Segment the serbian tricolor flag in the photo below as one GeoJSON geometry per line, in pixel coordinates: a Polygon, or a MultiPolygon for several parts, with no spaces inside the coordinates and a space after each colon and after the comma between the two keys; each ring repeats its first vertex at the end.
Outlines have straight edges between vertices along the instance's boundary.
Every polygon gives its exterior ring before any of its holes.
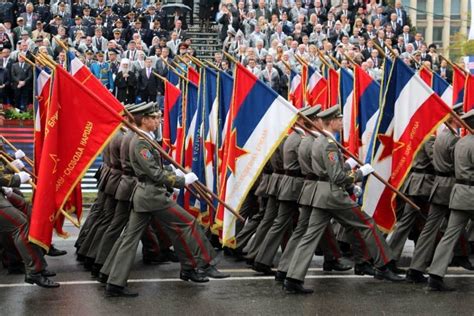
{"type": "Polygon", "coordinates": [[[464,92],[464,112],[466,113],[472,109],[474,108],[474,75],[470,74],[466,75],[466,80],[464,92]]]}
{"type": "Polygon", "coordinates": [[[466,76],[464,72],[456,66],[454,66],[453,69],[453,105],[460,103],[464,101],[464,89],[466,81],[466,76]]]}
{"type": "MultiPolygon", "coordinates": [[[[204,170],[205,182],[204,182],[210,191],[217,193],[217,174],[218,158],[217,147],[219,136],[220,138],[218,125],[219,115],[219,103],[218,92],[219,88],[218,83],[218,74],[208,67],[204,67],[204,85],[203,96],[204,120],[203,122],[204,134],[203,154],[204,158],[204,170]]],[[[201,214],[202,218],[201,223],[207,227],[214,225],[214,214],[209,211],[209,215],[207,219],[201,214]]]]}
{"type": "Polygon", "coordinates": [[[342,68],[340,70],[340,99],[341,109],[343,116],[343,128],[342,139],[344,148],[349,148],[350,134],[351,130],[353,130],[356,123],[353,116],[353,102],[354,80],[352,75],[346,69],[342,68]]]}
{"type": "MultiPolygon", "coordinates": [[[[370,146],[371,164],[380,175],[396,188],[400,188],[410,170],[414,157],[428,136],[434,133],[438,126],[448,118],[451,110],[432,89],[401,60],[396,58],[391,69],[384,100],[380,110],[377,126],[374,132],[373,142],[370,146]]],[[[396,223],[395,206],[395,194],[373,176],[369,176],[366,183],[363,207],[368,214],[372,215],[375,221],[383,231],[390,232],[396,223]]],[[[390,64],[388,58],[385,64],[390,64]]]]}
{"type": "MultiPolygon", "coordinates": [[[[195,130],[199,124],[197,123],[198,115],[198,88],[193,82],[187,82],[186,85],[185,111],[184,120],[184,126],[183,130],[184,134],[184,156],[183,167],[192,169],[195,134],[195,130]]],[[[191,193],[185,189],[184,194],[184,201],[180,197],[178,200],[188,212],[197,218],[199,215],[199,210],[198,210],[190,204],[191,193]]]]}
{"type": "Polygon", "coordinates": [[[371,138],[377,122],[379,106],[380,84],[374,80],[359,66],[355,64],[354,69],[354,90],[353,113],[355,124],[353,129],[351,129],[349,140],[349,150],[363,161],[365,161],[371,138]]]}
{"type": "Polygon", "coordinates": [[[313,106],[320,105],[323,109],[327,108],[327,80],[315,69],[313,67],[304,65],[303,67],[307,68],[307,73],[306,90],[305,88],[306,93],[305,97],[308,105],[313,106]]]}
{"type": "Polygon", "coordinates": [[[53,225],[60,210],[64,208],[68,198],[84,174],[111,137],[120,127],[122,119],[120,113],[123,109],[122,105],[107,104],[83,84],[57,65],[55,72],[50,102],[46,118],[45,134],[39,169],[37,187],[32,210],[29,234],[29,240],[48,250],[51,244],[53,225]]]}
{"type": "Polygon", "coordinates": [[[431,87],[432,85],[433,76],[431,71],[427,68],[424,66],[422,66],[419,70],[419,75],[424,82],[429,86],[431,87]]]}
{"type": "Polygon", "coordinates": [[[169,69],[168,68],[167,77],[168,81],[172,83],[175,86],[179,87],[180,83],[180,77],[173,71],[169,69]]]}
{"type": "Polygon", "coordinates": [[[181,152],[177,151],[176,143],[178,138],[182,137],[182,128],[179,128],[178,125],[179,120],[182,113],[182,100],[181,91],[177,87],[167,80],[165,83],[164,104],[163,123],[163,149],[166,150],[176,161],[181,156],[181,152]]]}
{"type": "Polygon", "coordinates": [[[304,107],[303,89],[302,80],[302,76],[294,71],[292,70],[291,69],[290,76],[290,81],[289,94],[288,98],[291,103],[297,108],[301,108],[304,107]]]}
{"type": "Polygon", "coordinates": [[[35,93],[34,112],[35,115],[34,120],[34,173],[37,174],[39,169],[39,165],[41,157],[41,153],[43,145],[44,133],[47,110],[49,106],[50,99],[51,81],[51,75],[43,69],[36,67],[35,93]]]}
{"type": "MultiPolygon", "coordinates": [[[[235,80],[232,105],[230,110],[225,141],[220,186],[220,197],[230,206],[238,212],[246,196],[269,158],[297,118],[297,109],[291,104],[254,76],[242,64],[237,64],[235,70],[235,80]]],[[[235,247],[235,227],[236,217],[221,205],[219,205],[216,221],[221,227],[221,233],[220,238],[223,246],[235,247]]]]}

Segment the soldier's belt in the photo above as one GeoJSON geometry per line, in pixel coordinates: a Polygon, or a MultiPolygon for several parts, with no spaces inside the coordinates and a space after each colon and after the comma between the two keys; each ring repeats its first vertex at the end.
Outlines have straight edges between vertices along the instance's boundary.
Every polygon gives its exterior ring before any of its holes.
{"type": "Polygon", "coordinates": [[[137,177],[137,178],[139,182],[148,183],[152,183],[153,181],[149,178],[146,176],[141,176],[137,177]]]}
{"type": "Polygon", "coordinates": [[[435,175],[435,172],[434,168],[411,168],[411,172],[416,173],[432,175],[435,175]]]}
{"type": "Polygon", "coordinates": [[[468,185],[469,186],[474,186],[474,181],[465,180],[461,179],[456,179],[456,184],[468,185]]]}
{"type": "Polygon", "coordinates": [[[285,175],[292,177],[303,177],[303,175],[300,170],[285,170],[285,175]]]}
{"type": "Polygon", "coordinates": [[[321,182],[331,182],[328,180],[330,180],[328,176],[319,176],[319,177],[318,181],[321,182]]]}
{"type": "Polygon", "coordinates": [[[128,171],[123,171],[123,175],[130,176],[132,177],[135,176],[134,172],[128,171]]]}
{"type": "Polygon", "coordinates": [[[445,177],[453,177],[455,176],[454,172],[436,172],[436,174],[435,172],[436,176],[445,177]]]}
{"type": "Polygon", "coordinates": [[[277,169],[273,171],[275,172],[273,173],[277,174],[281,174],[281,175],[285,174],[285,170],[281,169],[277,169]]]}
{"type": "Polygon", "coordinates": [[[313,173],[310,173],[306,175],[305,180],[315,181],[319,181],[319,176],[317,176],[317,175],[313,173]]]}

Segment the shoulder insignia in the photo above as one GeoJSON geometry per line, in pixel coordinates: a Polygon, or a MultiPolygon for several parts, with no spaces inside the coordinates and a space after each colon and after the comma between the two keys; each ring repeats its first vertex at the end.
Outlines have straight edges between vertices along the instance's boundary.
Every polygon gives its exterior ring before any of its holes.
{"type": "Polygon", "coordinates": [[[152,156],[152,155],[149,149],[147,148],[142,148],[140,151],[141,156],[146,160],[149,160],[152,156]]]}
{"type": "Polygon", "coordinates": [[[328,157],[329,161],[334,162],[332,163],[336,163],[337,162],[339,158],[337,152],[334,152],[332,151],[328,153],[328,157]]]}
{"type": "Polygon", "coordinates": [[[335,143],[335,142],[331,137],[327,137],[328,144],[329,143],[335,143]]]}

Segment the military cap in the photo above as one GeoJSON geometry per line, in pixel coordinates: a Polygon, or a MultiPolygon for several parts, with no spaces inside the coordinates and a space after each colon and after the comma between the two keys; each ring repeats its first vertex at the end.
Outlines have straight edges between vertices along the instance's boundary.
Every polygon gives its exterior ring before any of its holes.
{"type": "Polygon", "coordinates": [[[143,106],[144,105],[148,103],[146,102],[140,102],[142,103],[134,104],[134,103],[126,105],[125,108],[125,109],[131,113],[132,113],[132,111],[139,107],[143,106]]]}
{"type": "Polygon", "coordinates": [[[317,114],[317,118],[318,117],[322,119],[328,119],[341,118],[342,116],[339,105],[335,105],[317,114]]]}
{"type": "Polygon", "coordinates": [[[154,116],[158,116],[158,114],[155,108],[155,102],[150,102],[146,104],[138,107],[134,109],[131,111],[130,112],[135,115],[154,116]]]}
{"type": "Polygon", "coordinates": [[[62,20],[62,16],[61,15],[57,15],[53,18],[56,19],[62,20]]]}
{"type": "Polygon", "coordinates": [[[93,54],[93,51],[89,49],[89,51],[88,49],[85,53],[90,55],[93,54]]]}
{"type": "Polygon", "coordinates": [[[28,31],[22,31],[21,34],[21,36],[25,35],[29,35],[28,31]]]}
{"type": "Polygon", "coordinates": [[[82,17],[77,15],[75,18],[75,20],[82,20],[82,17]]]}
{"type": "Polygon", "coordinates": [[[24,18],[20,16],[20,17],[17,18],[17,21],[21,21],[19,20],[23,21],[24,19],[24,18]]]}
{"type": "Polygon", "coordinates": [[[95,54],[98,56],[104,56],[104,52],[103,51],[99,51],[95,54]]]}
{"type": "Polygon", "coordinates": [[[113,28],[113,33],[121,33],[122,31],[120,29],[116,28],[114,30],[113,28]]]}
{"type": "Polygon", "coordinates": [[[463,114],[464,110],[463,112],[463,105],[465,105],[461,102],[456,104],[453,106],[453,111],[454,111],[459,114],[463,114]]]}
{"type": "Polygon", "coordinates": [[[474,128],[474,109],[471,110],[460,117],[468,124],[471,128],[474,128]]]}
{"type": "Polygon", "coordinates": [[[309,106],[308,106],[300,110],[300,114],[301,113],[311,119],[315,118],[317,115],[321,110],[321,106],[318,105],[313,107],[309,106]]]}

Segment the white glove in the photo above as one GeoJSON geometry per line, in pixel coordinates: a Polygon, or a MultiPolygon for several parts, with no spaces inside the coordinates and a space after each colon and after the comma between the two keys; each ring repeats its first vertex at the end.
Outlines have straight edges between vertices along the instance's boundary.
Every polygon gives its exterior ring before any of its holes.
{"type": "Polygon", "coordinates": [[[358,198],[362,195],[363,191],[361,187],[357,185],[354,185],[353,189],[353,193],[356,198],[358,198]]]}
{"type": "Polygon", "coordinates": [[[10,197],[11,196],[13,192],[12,188],[6,187],[2,187],[2,189],[4,193],[7,197],[10,197]]]}
{"type": "Polygon", "coordinates": [[[26,183],[31,180],[31,177],[27,172],[21,171],[20,172],[15,174],[20,177],[21,184],[26,183]]]}
{"type": "Polygon", "coordinates": [[[362,172],[363,176],[366,176],[370,174],[375,171],[373,167],[369,164],[366,164],[362,166],[359,170],[362,172]]]}
{"type": "Polygon", "coordinates": [[[174,188],[173,189],[173,193],[176,198],[178,197],[180,193],[180,189],[174,188]]]}
{"type": "Polygon", "coordinates": [[[179,169],[175,169],[174,171],[176,175],[176,176],[181,177],[185,177],[186,175],[184,172],[179,169]]]}
{"type": "Polygon", "coordinates": [[[358,165],[357,161],[354,159],[350,157],[351,158],[349,158],[344,162],[347,164],[349,164],[350,168],[353,169],[358,165]]]}
{"type": "Polygon", "coordinates": [[[14,153],[16,154],[14,154],[16,159],[21,159],[25,157],[26,156],[24,152],[21,150],[19,150],[14,153]]]}
{"type": "Polygon", "coordinates": [[[185,175],[184,174],[185,181],[185,185],[188,185],[193,183],[197,181],[198,179],[197,175],[195,173],[191,172],[189,173],[185,175]]]}
{"type": "Polygon", "coordinates": [[[17,159],[11,162],[11,164],[15,167],[20,170],[24,168],[25,166],[21,160],[19,159],[17,159]]]}

